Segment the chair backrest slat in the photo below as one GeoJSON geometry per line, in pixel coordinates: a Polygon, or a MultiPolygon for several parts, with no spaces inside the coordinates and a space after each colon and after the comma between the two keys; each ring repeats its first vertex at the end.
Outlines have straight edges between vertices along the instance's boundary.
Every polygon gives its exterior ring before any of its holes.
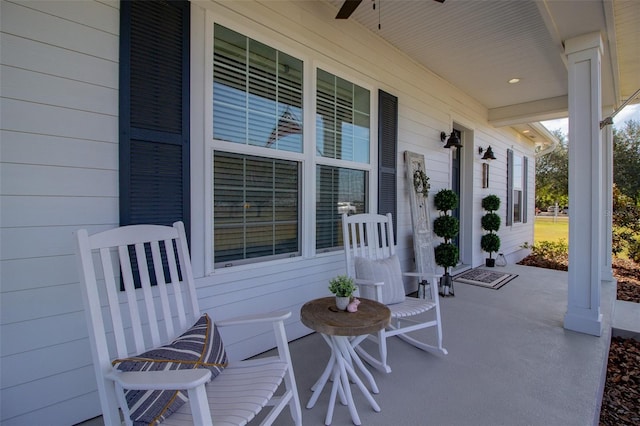
{"type": "MultiPolygon", "coordinates": [[[[175,294],[177,305],[177,312],[179,327],[184,329],[187,325],[187,321],[185,309],[187,306],[184,301],[182,292],[176,292],[176,288],[174,286],[173,290],[175,294]]],[[[179,282],[179,278],[178,271],[175,259],[175,256],[169,256],[168,262],[170,273],[171,281],[175,283],[179,282]]],[[[185,263],[182,257],[182,250],[184,249],[189,250],[186,246],[186,240],[184,243],[184,247],[178,247],[179,260],[182,270],[185,263]]],[[[188,282],[193,282],[193,276],[187,277],[183,271],[182,276],[183,281],[188,282]]],[[[191,290],[191,285],[190,287],[186,290],[191,290]]],[[[192,310],[197,309],[192,306],[192,310]]],[[[190,268],[185,268],[190,271],[190,268]]]]}
{"type": "MultiPolygon", "coordinates": [[[[172,312],[167,291],[167,283],[165,277],[162,260],[162,257],[159,243],[153,243],[151,247],[157,286],[160,295],[162,314],[161,318],[172,318],[172,312]]],[[[174,255],[172,240],[164,240],[165,253],[170,262],[174,255]]],[[[174,332],[173,321],[169,321],[165,320],[165,331],[168,336],[173,336],[174,332]]],[[[174,282],[173,278],[170,282],[174,282]]]]}
{"type": "Polygon", "coordinates": [[[383,259],[392,256],[395,252],[393,230],[391,214],[384,215],[372,214],[361,214],[350,216],[343,214],[343,239],[345,247],[345,257],[348,275],[355,276],[355,266],[354,261],[356,257],[361,257],[371,259],[383,259]]]}
{"type": "Polygon", "coordinates": [[[135,284],[128,246],[122,244],[118,249],[120,264],[120,268],[122,275],[122,280],[124,285],[132,328],[135,347],[135,352],[143,352],[145,347],[142,329],[142,324],[138,309],[137,296],[135,289],[135,284]]]}
{"type": "MultiPolygon", "coordinates": [[[[148,264],[145,244],[140,243],[135,245],[136,257],[140,277],[141,285],[143,292],[144,305],[146,309],[147,319],[151,336],[151,345],[155,347],[160,345],[160,338],[158,326],[158,318],[156,314],[154,303],[154,299],[151,288],[151,281],[148,268],[148,264]]],[[[154,246],[158,246],[158,241],[153,241],[149,243],[152,251],[154,246]]],[[[156,267],[156,259],[152,256],[154,271],[156,267]]]]}
{"type": "MultiPolygon", "coordinates": [[[[178,257],[183,281],[192,284],[187,287],[187,294],[190,300],[189,300],[192,312],[199,312],[199,306],[195,287],[193,273],[189,259],[189,249],[187,243],[186,238],[181,238],[175,242],[180,245],[177,249],[178,251],[178,257]]],[[[186,235],[183,222],[177,222],[174,226],[176,227],[181,235],[186,235]]]]}
{"type": "Polygon", "coordinates": [[[124,328],[117,291],[118,291],[118,285],[116,282],[116,277],[112,259],[113,252],[108,248],[100,248],[100,255],[103,271],[107,296],[107,300],[116,344],[117,356],[121,358],[127,357],[127,346],[124,332],[124,328]]]}

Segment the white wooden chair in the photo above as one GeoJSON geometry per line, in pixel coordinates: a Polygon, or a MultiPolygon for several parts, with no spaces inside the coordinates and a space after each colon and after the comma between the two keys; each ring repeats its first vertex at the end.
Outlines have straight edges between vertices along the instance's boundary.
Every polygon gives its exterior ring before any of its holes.
{"type": "Polygon", "coordinates": [[[347,275],[353,277],[359,288],[360,296],[376,300],[387,305],[391,311],[391,324],[375,335],[370,335],[369,339],[377,343],[378,354],[374,355],[359,345],[355,348],[359,355],[378,370],[389,373],[391,369],[387,362],[387,337],[396,336],[422,350],[440,354],[447,354],[447,350],[442,345],[442,333],[440,309],[438,293],[438,274],[402,273],[399,261],[395,253],[392,217],[390,213],[386,215],[370,214],[361,214],[349,216],[343,214],[342,219],[347,275]],[[402,276],[418,277],[419,281],[427,280],[430,292],[425,289],[425,298],[406,297],[402,276]],[[436,330],[435,344],[428,344],[407,333],[434,326],[436,330]],[[422,315],[431,310],[432,314],[422,315]]]}
{"type": "Polygon", "coordinates": [[[131,413],[123,390],[139,389],[143,391],[183,390],[183,400],[187,394],[189,400],[164,421],[163,425],[209,424],[244,425],[266,406],[274,406],[261,423],[270,425],[287,405],[295,424],[302,425],[301,409],[283,321],[291,316],[290,312],[257,315],[212,323],[207,319],[207,333],[203,340],[209,343],[220,340],[216,330],[216,340],[210,330],[230,326],[272,322],[275,333],[278,356],[230,363],[211,381],[212,372],[206,368],[159,371],[122,371],[112,366],[112,361],[134,356],[166,344],[201,319],[183,224],[177,221],[174,226],[142,225],[125,226],[89,236],[85,229],[77,231],[77,252],[94,366],[105,425],[121,424],[120,409],[126,425],[132,425],[131,413]],[[276,391],[284,380],[284,385],[276,396],[276,391]]]}

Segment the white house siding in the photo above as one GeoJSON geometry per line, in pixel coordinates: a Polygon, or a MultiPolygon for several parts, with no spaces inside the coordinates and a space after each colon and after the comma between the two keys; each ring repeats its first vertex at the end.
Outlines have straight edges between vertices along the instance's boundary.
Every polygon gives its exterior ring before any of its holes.
{"type": "Polygon", "coordinates": [[[104,229],[118,224],[118,117],[118,42],[119,20],[118,2],[1,1],[0,6],[1,115],[0,188],[1,201],[0,258],[1,303],[0,326],[1,351],[0,370],[1,391],[0,422],[4,425],[68,425],[95,416],[99,410],[74,257],[71,232],[80,227],[104,229]]]}
{"type": "MultiPolygon", "coordinates": [[[[2,212],[0,222],[1,310],[0,317],[1,421],[3,425],[68,425],[100,414],[72,248],[72,231],[85,226],[92,232],[118,226],[118,1],[0,1],[1,111],[0,191],[2,212]]],[[[379,88],[399,97],[398,210],[398,253],[408,268],[413,258],[408,194],[403,175],[405,150],[424,154],[433,193],[450,185],[450,151],[443,149],[438,135],[455,125],[465,131],[463,182],[468,195],[463,201],[463,209],[471,211],[463,239],[470,245],[465,263],[479,265],[486,256],[479,249],[481,198],[493,192],[506,201],[506,148],[512,148],[529,157],[529,223],[500,229],[505,254],[532,238],[534,164],[532,146],[510,129],[495,129],[486,122],[487,110],[477,102],[354,23],[334,20],[335,9],[324,2],[226,2],[203,4],[225,23],[249,30],[249,36],[305,54],[305,66],[326,65],[370,86],[374,95],[379,88]],[[499,160],[492,161],[490,189],[481,189],[481,165],[476,147],[491,145],[499,160]]],[[[252,311],[286,309],[294,312],[286,328],[291,339],[310,332],[299,321],[299,308],[304,301],[327,293],[327,279],[343,271],[341,252],[315,256],[306,239],[303,258],[225,269],[205,277],[205,208],[204,79],[204,8],[192,5],[192,253],[202,309],[219,319],[252,311]]],[[[248,356],[270,348],[266,329],[247,329],[223,337],[231,356],[248,356]]],[[[304,225],[307,232],[313,229],[312,223],[304,225]]],[[[313,194],[305,194],[305,202],[313,198],[313,194]]]]}

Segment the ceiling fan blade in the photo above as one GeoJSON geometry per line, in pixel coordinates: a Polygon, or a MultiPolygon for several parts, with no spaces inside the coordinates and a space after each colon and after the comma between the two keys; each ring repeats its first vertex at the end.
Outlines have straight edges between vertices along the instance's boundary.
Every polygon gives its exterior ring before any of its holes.
{"type": "Polygon", "coordinates": [[[437,2],[443,3],[446,1],[444,0],[433,0],[437,2]]]}
{"type": "Polygon", "coordinates": [[[345,19],[349,18],[362,1],[363,0],[345,0],[341,8],[335,18],[336,19],[345,19]]]}

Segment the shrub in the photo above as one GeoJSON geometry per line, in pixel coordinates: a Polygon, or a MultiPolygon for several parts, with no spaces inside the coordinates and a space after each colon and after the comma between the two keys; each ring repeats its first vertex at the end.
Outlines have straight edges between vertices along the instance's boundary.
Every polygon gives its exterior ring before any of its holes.
{"type": "Polygon", "coordinates": [[[640,263],[640,239],[636,238],[631,240],[628,243],[628,255],[630,259],[637,263],[640,263]]]}
{"type": "Polygon", "coordinates": [[[435,247],[434,251],[436,262],[439,266],[446,268],[451,267],[457,265],[458,259],[458,248],[454,245],[450,243],[443,243],[435,247]]]}
{"type": "Polygon", "coordinates": [[[490,256],[492,252],[497,252],[500,248],[500,239],[497,234],[489,233],[491,234],[486,234],[481,237],[481,247],[483,251],[489,252],[490,256]]]}
{"type": "Polygon", "coordinates": [[[488,195],[482,199],[482,207],[484,210],[491,211],[497,211],[499,208],[501,203],[500,198],[496,195],[488,195]]]}
{"type": "Polygon", "coordinates": [[[637,238],[640,237],[640,206],[631,198],[625,195],[614,184],[613,193],[613,213],[612,218],[613,230],[612,243],[612,251],[615,256],[621,253],[626,249],[629,250],[629,256],[631,259],[631,252],[636,252],[638,249],[633,247],[637,238]]]}
{"type": "Polygon", "coordinates": [[[437,210],[444,212],[455,209],[458,205],[458,197],[456,193],[452,190],[448,189],[441,189],[434,197],[434,204],[437,210]]]}
{"type": "Polygon", "coordinates": [[[501,243],[500,238],[495,232],[499,230],[501,222],[501,220],[497,213],[493,213],[500,207],[500,198],[496,195],[491,194],[482,199],[482,208],[489,212],[481,217],[481,225],[484,230],[489,231],[489,234],[486,234],[481,237],[481,246],[482,250],[489,253],[489,257],[491,260],[493,252],[497,252],[500,248],[501,243]]]}
{"type": "Polygon", "coordinates": [[[557,241],[542,241],[537,244],[533,245],[524,244],[523,248],[531,249],[531,254],[537,257],[553,260],[554,259],[564,259],[568,258],[568,244],[564,238],[557,241]]]}
{"type": "Polygon", "coordinates": [[[531,254],[521,261],[519,264],[542,267],[551,269],[567,271],[568,262],[568,245],[564,239],[561,239],[557,241],[542,241],[534,245],[524,244],[521,248],[529,249],[531,250],[531,254]]]}
{"type": "Polygon", "coordinates": [[[434,205],[442,213],[434,222],[434,233],[445,240],[434,249],[435,260],[438,265],[443,267],[445,271],[445,275],[448,275],[448,268],[457,265],[459,254],[457,246],[451,244],[450,240],[459,234],[459,223],[458,219],[448,214],[448,211],[455,209],[458,205],[458,195],[453,190],[447,189],[441,189],[434,197],[434,205]]]}
{"type": "Polygon", "coordinates": [[[434,221],[434,227],[433,232],[439,237],[446,239],[451,239],[458,235],[459,231],[459,221],[455,217],[447,215],[438,217],[434,221]]]}
{"type": "Polygon", "coordinates": [[[483,229],[487,231],[496,231],[499,229],[501,222],[499,215],[495,213],[486,213],[481,219],[481,224],[483,229]]]}

